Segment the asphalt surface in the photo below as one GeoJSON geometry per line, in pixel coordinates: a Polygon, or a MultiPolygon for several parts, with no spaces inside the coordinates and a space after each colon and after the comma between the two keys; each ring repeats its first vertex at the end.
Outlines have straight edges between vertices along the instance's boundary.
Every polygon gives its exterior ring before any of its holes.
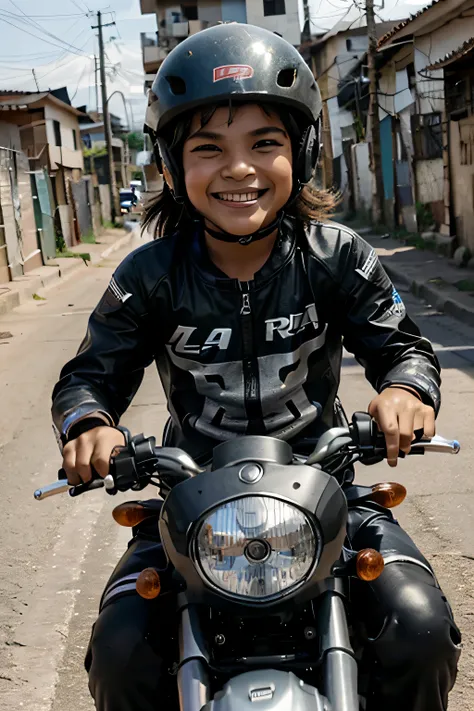
{"type": "MultiPolygon", "coordinates": [[[[47,299],[26,304],[0,319],[0,499],[2,506],[2,528],[0,552],[0,711],[22,708],[31,711],[92,711],[93,705],[88,693],[83,658],[102,589],[127,543],[128,531],[115,525],[110,512],[120,499],[105,496],[100,490],[74,500],[62,495],[40,502],[33,501],[34,488],[54,480],[61,461],[50,425],[50,393],[63,363],[73,355],[85,331],[88,314],[101,296],[116,265],[128,250],[140,243],[138,239],[130,247],[115,254],[107,261],[75,276],[42,295],[47,299]]],[[[396,514],[430,560],[453,607],[465,641],[459,678],[450,702],[450,711],[471,711],[474,707],[474,548],[473,521],[474,509],[472,419],[474,400],[474,330],[441,314],[403,292],[409,310],[435,345],[443,367],[443,406],[438,422],[439,434],[459,439],[464,449],[457,457],[436,455],[406,459],[393,471],[384,464],[358,470],[358,481],[365,483],[396,479],[408,487],[408,497],[396,514]]],[[[165,401],[153,366],[123,422],[134,432],[160,435],[166,416],[165,401]]],[[[373,394],[360,368],[350,356],[344,358],[341,394],[346,411],[365,410],[373,394]]]]}

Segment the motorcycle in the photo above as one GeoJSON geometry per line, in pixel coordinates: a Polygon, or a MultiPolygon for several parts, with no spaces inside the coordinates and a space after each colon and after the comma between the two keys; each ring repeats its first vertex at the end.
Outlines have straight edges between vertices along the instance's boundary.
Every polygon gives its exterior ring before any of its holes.
{"type": "MultiPolygon", "coordinates": [[[[321,436],[309,458],[294,453],[288,442],[265,436],[245,436],[219,444],[214,448],[212,465],[203,470],[185,451],[171,447],[156,447],[155,437],[131,436],[112,458],[109,476],[72,487],[63,479],[35,491],[37,501],[67,490],[72,497],[103,486],[108,494],[141,490],[150,483],[156,485],[163,500],[125,502],[113,509],[116,522],[133,528],[155,517],[172,574],[170,582],[177,594],[179,621],[179,657],[176,667],[180,711],[250,711],[256,702],[268,711],[357,711],[362,702],[358,688],[358,665],[352,644],[345,601],[350,577],[370,582],[380,576],[389,560],[373,548],[355,551],[344,546],[348,508],[370,502],[389,509],[402,503],[407,490],[398,483],[380,483],[367,487],[346,481],[354,463],[374,464],[386,457],[385,439],[367,413],[355,413],[350,424],[330,429],[321,436]]],[[[149,567],[140,573],[133,584],[143,598],[153,600],[161,594],[163,570],[149,567]]],[[[460,443],[437,436],[413,441],[411,456],[430,452],[459,453],[460,443]]]]}

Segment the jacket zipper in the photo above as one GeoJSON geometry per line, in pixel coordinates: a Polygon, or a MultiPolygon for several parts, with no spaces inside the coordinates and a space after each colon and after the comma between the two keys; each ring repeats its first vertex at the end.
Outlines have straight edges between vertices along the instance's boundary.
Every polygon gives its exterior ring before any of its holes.
{"type": "Polygon", "coordinates": [[[264,429],[260,398],[260,392],[257,360],[254,349],[253,324],[251,304],[250,299],[249,286],[249,282],[239,282],[239,287],[242,294],[241,310],[240,311],[241,320],[243,355],[244,393],[246,410],[249,422],[247,433],[252,434],[258,433],[263,434],[264,429]]]}

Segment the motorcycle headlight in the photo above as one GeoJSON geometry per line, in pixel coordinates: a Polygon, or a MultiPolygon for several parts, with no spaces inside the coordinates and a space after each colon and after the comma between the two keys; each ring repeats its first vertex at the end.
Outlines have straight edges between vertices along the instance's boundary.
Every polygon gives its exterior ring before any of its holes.
{"type": "Polygon", "coordinates": [[[281,596],[303,583],[316,560],[318,552],[318,540],[310,520],[301,510],[283,501],[267,496],[249,496],[234,500],[211,511],[198,527],[194,541],[194,549],[197,566],[202,577],[226,594],[237,597],[262,601],[281,596]]]}

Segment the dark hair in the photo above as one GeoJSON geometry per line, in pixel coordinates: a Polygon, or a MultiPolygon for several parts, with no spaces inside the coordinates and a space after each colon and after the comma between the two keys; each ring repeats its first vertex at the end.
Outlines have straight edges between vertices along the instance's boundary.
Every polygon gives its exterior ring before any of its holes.
{"type": "MultiPolygon", "coordinates": [[[[161,193],[146,206],[143,228],[152,227],[155,239],[190,227],[196,218],[189,213],[185,202],[181,203],[176,201],[167,183],[163,180],[163,188],[161,193]]],[[[340,199],[338,194],[328,190],[318,188],[314,180],[305,185],[298,197],[285,212],[306,221],[314,220],[324,221],[337,206],[340,199]]],[[[298,148],[302,133],[299,125],[306,125],[308,119],[296,116],[286,108],[268,104],[259,106],[267,115],[271,111],[278,114],[289,134],[294,155],[298,148]]],[[[182,149],[189,132],[194,113],[184,116],[164,137],[178,165],[182,163],[182,149]]],[[[202,110],[200,115],[201,127],[205,126],[211,119],[219,105],[212,105],[202,110]]],[[[236,109],[235,105],[229,104],[229,112],[228,125],[232,122],[236,109]]]]}

